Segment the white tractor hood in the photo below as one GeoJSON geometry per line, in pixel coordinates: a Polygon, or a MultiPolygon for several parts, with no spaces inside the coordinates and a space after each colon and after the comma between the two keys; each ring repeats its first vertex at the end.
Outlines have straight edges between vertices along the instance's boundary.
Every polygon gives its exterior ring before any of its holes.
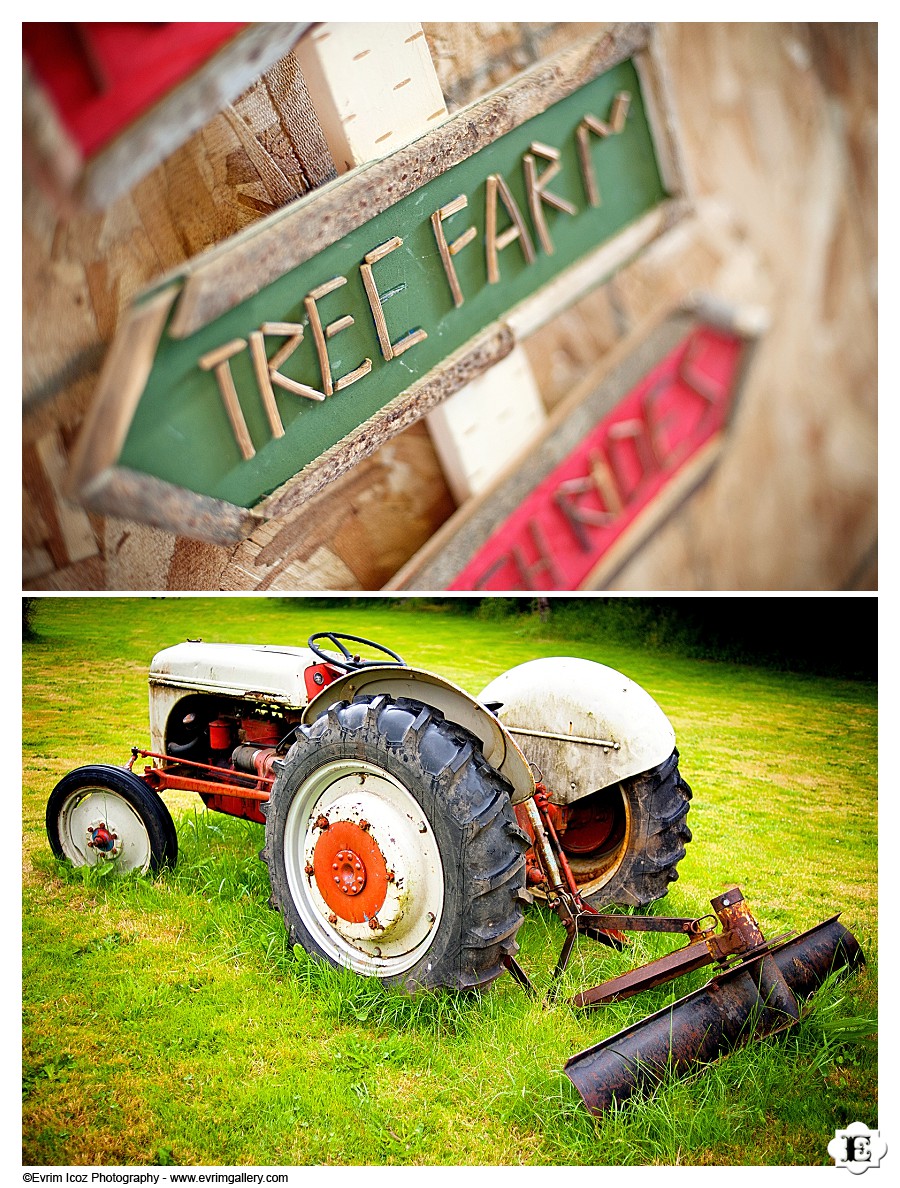
{"type": "Polygon", "coordinates": [[[291,708],[304,708],[308,700],[303,673],[306,668],[320,662],[308,648],[272,645],[243,645],[188,641],[163,650],[153,657],[149,673],[152,700],[153,687],[178,689],[191,692],[205,692],[264,700],[291,708]]]}

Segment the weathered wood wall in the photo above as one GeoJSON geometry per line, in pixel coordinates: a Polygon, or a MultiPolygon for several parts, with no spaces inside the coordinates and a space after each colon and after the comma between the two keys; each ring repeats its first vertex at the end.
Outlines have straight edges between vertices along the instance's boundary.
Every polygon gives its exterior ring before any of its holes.
{"type": "MultiPolygon", "coordinates": [[[[713,476],[614,579],[617,589],[874,589],[876,584],[876,28],[872,26],[662,25],[660,33],[696,199],[697,214],[606,286],[557,318],[525,344],[542,397],[549,409],[620,340],[625,322],[647,317],[693,285],[752,297],[769,309],[771,325],[758,350],[729,446],[713,476]]],[[[118,320],[133,294],[164,271],[293,199],[331,175],[332,163],[294,57],[288,57],[104,213],[62,218],[26,172],[24,211],[24,588],[29,589],[376,589],[382,587],[451,514],[455,505],[424,422],[413,426],[308,502],[300,515],[270,524],[233,548],[215,547],[142,525],[88,513],[62,496],[67,462],[118,320]]],[[[439,81],[451,113],[598,27],[585,25],[439,24],[423,25],[439,81]]]]}

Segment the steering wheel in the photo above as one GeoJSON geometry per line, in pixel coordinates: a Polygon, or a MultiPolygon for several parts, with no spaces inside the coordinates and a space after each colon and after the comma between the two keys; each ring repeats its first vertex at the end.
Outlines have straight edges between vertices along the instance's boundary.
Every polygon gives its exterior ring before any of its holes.
{"type": "Polygon", "coordinates": [[[368,667],[392,664],[407,666],[405,661],[397,654],[382,644],[364,638],[337,632],[320,632],[309,636],[308,647],[319,659],[349,671],[355,671],[368,667]],[[366,646],[391,658],[390,660],[370,659],[364,660],[349,651],[343,641],[349,641],[366,646]],[[340,655],[324,650],[317,645],[317,640],[329,640],[339,649],[340,655]]]}

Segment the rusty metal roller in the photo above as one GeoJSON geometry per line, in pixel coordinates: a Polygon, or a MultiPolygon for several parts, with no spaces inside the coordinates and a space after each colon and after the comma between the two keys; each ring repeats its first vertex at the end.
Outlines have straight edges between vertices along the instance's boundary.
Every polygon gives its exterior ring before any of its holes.
{"type": "Polygon", "coordinates": [[[707,985],[632,1026],[572,1057],[563,1069],[592,1113],[599,1116],[615,1102],[622,1102],[635,1093],[649,1091],[667,1075],[686,1076],[699,1063],[707,1063],[742,1044],[785,1029],[800,1019],[798,1001],[818,989],[832,970],[857,967],[865,962],[858,942],[834,917],[765,954],[756,956],[714,977],[707,985]]]}

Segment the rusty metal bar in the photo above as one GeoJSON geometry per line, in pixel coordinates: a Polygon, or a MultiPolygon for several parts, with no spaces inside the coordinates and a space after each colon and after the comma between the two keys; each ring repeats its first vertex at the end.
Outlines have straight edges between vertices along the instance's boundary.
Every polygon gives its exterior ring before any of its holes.
{"type": "Polygon", "coordinates": [[[158,790],[165,788],[196,792],[200,794],[223,795],[254,802],[267,802],[270,798],[270,789],[251,788],[219,781],[198,779],[158,769],[152,769],[143,777],[147,783],[158,790]]]}
{"type": "MultiPolygon", "coordinates": [[[[769,945],[738,887],[733,887],[710,902],[722,926],[722,932],[716,935],[713,928],[701,929],[702,919],[680,921],[690,938],[688,945],[581,993],[572,999],[573,1004],[581,1007],[601,1005],[626,998],[709,964],[717,964],[723,968],[737,960],[745,960],[752,956],[764,956],[763,951],[793,934],[784,934],[769,945]]],[[[773,966],[767,965],[768,977],[774,983],[779,981],[779,974],[773,966]]]]}
{"type": "Polygon", "coordinates": [[[510,973],[514,979],[527,993],[533,997],[537,997],[537,991],[528,976],[516,960],[510,954],[506,954],[501,958],[501,962],[510,973]]]}
{"type": "Polygon", "coordinates": [[[201,795],[228,795],[251,802],[261,803],[269,800],[274,777],[255,775],[187,759],[174,760],[169,756],[133,747],[130,770],[138,757],[166,760],[167,768],[147,767],[141,777],[146,783],[158,791],[165,788],[195,792],[201,795]],[[205,779],[184,774],[183,768],[195,769],[199,772],[214,774],[217,779],[205,779]],[[251,787],[236,781],[246,781],[255,785],[251,787]]]}
{"type": "Polygon", "coordinates": [[[620,914],[610,914],[596,913],[595,922],[598,926],[619,931],[662,932],[693,934],[701,934],[701,918],[692,918],[657,916],[635,916],[620,914]]]}
{"type": "MultiPolygon", "coordinates": [[[[221,777],[221,785],[243,790],[243,785],[232,784],[232,779],[245,780],[272,785],[275,778],[236,770],[180,757],[176,759],[167,755],[132,747],[132,759],[128,765],[129,771],[139,756],[162,760],[169,765],[165,770],[177,770],[183,767],[189,767],[216,774],[221,777]]],[[[161,774],[164,769],[158,768],[146,768],[145,773],[161,774]]]]}
{"type": "Polygon", "coordinates": [[[626,998],[713,963],[715,959],[704,944],[695,942],[655,960],[576,995],[571,1000],[572,1004],[579,1007],[588,1007],[606,1004],[626,998]]]}

